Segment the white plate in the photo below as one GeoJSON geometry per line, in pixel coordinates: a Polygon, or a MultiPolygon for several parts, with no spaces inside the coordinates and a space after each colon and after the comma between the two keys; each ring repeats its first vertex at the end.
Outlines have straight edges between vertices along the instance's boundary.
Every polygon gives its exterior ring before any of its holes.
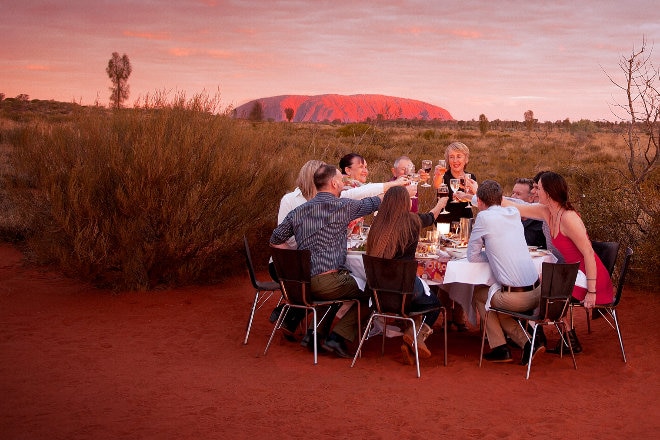
{"type": "Polygon", "coordinates": [[[354,255],[361,254],[365,254],[365,251],[355,250],[350,249],[346,252],[349,254],[356,254],[354,255]]]}
{"type": "Polygon", "coordinates": [[[530,254],[533,257],[542,257],[546,255],[547,255],[547,251],[542,250],[538,250],[536,251],[531,251],[530,254]]]}
{"type": "Polygon", "coordinates": [[[431,259],[436,259],[440,258],[436,255],[431,254],[431,255],[428,254],[423,256],[419,254],[416,254],[415,257],[416,260],[431,259]]]}

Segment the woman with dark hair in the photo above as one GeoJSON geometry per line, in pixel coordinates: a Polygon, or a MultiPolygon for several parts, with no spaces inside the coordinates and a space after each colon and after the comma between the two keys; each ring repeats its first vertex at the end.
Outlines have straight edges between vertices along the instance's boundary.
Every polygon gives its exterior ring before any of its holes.
{"type": "Polygon", "coordinates": [[[340,159],[339,168],[344,178],[344,184],[351,187],[358,187],[366,183],[368,174],[367,163],[363,156],[355,153],[350,153],[345,155],[340,159]]]}
{"type": "MultiPolygon", "coordinates": [[[[613,297],[613,287],[609,273],[592,248],[584,223],[569,201],[568,184],[562,176],[553,172],[545,172],[540,177],[538,184],[538,191],[539,203],[526,205],[504,201],[502,206],[513,206],[517,208],[522,216],[546,221],[549,226],[552,244],[561,252],[566,263],[580,262],[580,269],[586,276],[586,282],[587,288],[575,286],[572,293],[573,297],[584,304],[584,308],[591,308],[596,304],[612,303],[613,297]]],[[[567,325],[570,330],[568,335],[575,352],[581,352],[581,347],[574,330],[567,319],[567,325]]],[[[561,339],[556,348],[548,351],[558,353],[561,346],[561,339]]]]}
{"type": "MultiPolygon", "coordinates": [[[[373,220],[366,243],[366,251],[367,255],[390,259],[397,259],[414,260],[421,229],[428,226],[432,225],[435,219],[447,203],[448,197],[441,198],[430,212],[424,214],[410,213],[411,201],[409,192],[404,187],[398,186],[389,189],[385,194],[378,211],[378,215],[373,220]]],[[[439,315],[439,310],[424,315],[424,322],[419,318],[420,331],[417,339],[418,343],[418,350],[420,357],[427,358],[431,356],[431,352],[424,342],[432,332],[432,327],[439,315]]],[[[411,304],[412,308],[440,305],[436,295],[430,293],[418,276],[415,283],[411,304]]],[[[415,358],[412,349],[414,339],[412,325],[405,330],[403,338],[405,343],[401,346],[405,361],[410,364],[414,363],[415,358]]]]}

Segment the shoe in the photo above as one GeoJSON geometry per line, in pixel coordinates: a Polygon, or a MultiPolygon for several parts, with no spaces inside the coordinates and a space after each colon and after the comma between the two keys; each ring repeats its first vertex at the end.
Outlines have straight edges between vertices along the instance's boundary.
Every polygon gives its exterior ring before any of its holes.
{"type": "Polygon", "coordinates": [[[337,356],[343,358],[353,358],[353,357],[348,350],[345,345],[342,337],[333,333],[322,343],[321,347],[325,350],[333,353],[337,356]]]}
{"type": "Polygon", "coordinates": [[[522,356],[521,364],[526,366],[537,354],[545,351],[545,346],[536,339],[533,352],[531,349],[531,343],[529,340],[525,345],[522,356]]]}
{"type": "Polygon", "coordinates": [[[401,351],[403,355],[403,363],[407,365],[414,365],[415,363],[415,359],[414,352],[409,348],[407,344],[402,344],[401,347],[401,351]]]}
{"type": "MultiPolygon", "coordinates": [[[[432,354],[431,353],[425,342],[426,340],[433,332],[432,328],[425,323],[422,323],[421,327],[417,336],[418,352],[418,356],[421,358],[430,358],[432,354]]],[[[411,325],[404,331],[403,340],[413,351],[414,349],[414,340],[413,329],[411,325]]],[[[419,321],[421,324],[421,319],[419,321]]]]}
{"type": "MultiPolygon", "coordinates": [[[[310,352],[314,352],[313,332],[309,329],[301,341],[300,345],[307,348],[310,352]]],[[[327,352],[323,348],[321,344],[318,343],[318,341],[322,339],[321,335],[317,335],[317,352],[320,354],[327,352]]]]}
{"type": "MultiPolygon", "coordinates": [[[[543,326],[541,325],[537,325],[537,330],[536,339],[537,343],[547,347],[547,339],[544,333],[543,326]]],[[[534,330],[531,325],[527,324],[527,330],[530,336],[532,335],[534,330]]]]}
{"type": "Polygon", "coordinates": [[[279,317],[284,306],[285,305],[281,304],[276,307],[273,310],[269,318],[269,320],[271,323],[275,323],[279,317]]]}
{"type": "Polygon", "coordinates": [[[297,325],[286,321],[285,319],[281,324],[280,328],[282,331],[284,337],[287,341],[292,342],[296,342],[297,340],[295,334],[297,329],[297,325]]]}
{"type": "Polygon", "coordinates": [[[460,332],[467,332],[468,330],[467,326],[465,324],[461,323],[454,323],[457,328],[457,331],[460,332]]]}
{"type": "MultiPolygon", "coordinates": [[[[564,337],[570,339],[570,342],[573,349],[573,353],[577,354],[582,352],[582,348],[574,329],[566,332],[564,337]]],[[[562,344],[563,346],[563,353],[570,353],[570,350],[567,344],[560,339],[555,347],[546,351],[553,354],[558,354],[562,353],[562,344]]]]}
{"type": "Polygon", "coordinates": [[[501,345],[494,348],[488,353],[483,356],[486,360],[493,362],[499,363],[503,363],[512,362],[511,354],[509,348],[505,345],[501,345]]]}

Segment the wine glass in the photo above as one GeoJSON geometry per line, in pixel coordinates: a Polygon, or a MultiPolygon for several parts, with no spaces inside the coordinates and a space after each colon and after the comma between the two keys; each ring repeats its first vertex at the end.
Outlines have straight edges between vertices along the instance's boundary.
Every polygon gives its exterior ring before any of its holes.
{"type": "MultiPolygon", "coordinates": [[[[416,187],[417,186],[419,181],[420,181],[420,176],[419,174],[414,172],[410,176],[411,181],[411,185],[415,186],[416,187]]],[[[411,197],[411,198],[416,199],[417,197],[417,193],[414,194],[416,195],[411,197]]]]}
{"type": "MultiPolygon", "coordinates": [[[[442,183],[438,189],[438,198],[447,197],[448,197],[449,190],[446,184],[442,183]]],[[[449,213],[446,209],[446,205],[440,213],[441,214],[449,214],[449,213]]]]}
{"type": "MultiPolygon", "coordinates": [[[[467,187],[467,180],[470,179],[471,181],[472,177],[472,174],[470,173],[464,173],[465,181],[464,187],[466,195],[471,195],[470,188],[467,187]]],[[[466,209],[471,209],[471,199],[467,201],[466,209]]]]}
{"type": "Polygon", "coordinates": [[[457,221],[452,221],[450,227],[454,237],[457,237],[459,232],[460,227],[460,223],[457,221]]]}
{"type": "MultiPolygon", "coordinates": [[[[456,193],[459,189],[460,181],[460,179],[450,179],[450,186],[452,190],[452,193],[456,193]]],[[[458,201],[454,200],[453,200],[449,203],[458,203],[458,201]]]]}
{"type": "MultiPolygon", "coordinates": [[[[432,163],[434,163],[430,160],[423,160],[422,163],[422,169],[428,174],[426,175],[429,176],[432,168],[432,163]]],[[[420,186],[425,187],[431,187],[431,186],[428,182],[428,177],[423,181],[425,182],[420,186]]]]}
{"type": "Polygon", "coordinates": [[[439,188],[441,183],[443,182],[443,178],[446,171],[446,161],[444,160],[439,160],[437,166],[435,167],[434,182],[433,186],[436,188],[439,188]]]}

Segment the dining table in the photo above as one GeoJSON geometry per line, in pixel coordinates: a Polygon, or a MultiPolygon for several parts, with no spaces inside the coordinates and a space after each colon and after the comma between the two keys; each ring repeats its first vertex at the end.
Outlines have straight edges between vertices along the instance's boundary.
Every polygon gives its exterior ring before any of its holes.
{"type": "MultiPolygon", "coordinates": [[[[477,313],[473,303],[474,287],[478,285],[491,285],[497,282],[488,262],[469,262],[466,257],[456,258],[424,255],[426,256],[416,258],[418,262],[418,276],[429,286],[437,286],[447,292],[450,298],[461,305],[472,325],[477,325],[477,313]]],[[[362,257],[363,251],[347,250],[346,265],[362,290],[366,287],[366,276],[362,257]]],[[[542,250],[529,251],[540,276],[542,269],[543,262],[554,263],[558,261],[552,253],[542,250]]]]}

